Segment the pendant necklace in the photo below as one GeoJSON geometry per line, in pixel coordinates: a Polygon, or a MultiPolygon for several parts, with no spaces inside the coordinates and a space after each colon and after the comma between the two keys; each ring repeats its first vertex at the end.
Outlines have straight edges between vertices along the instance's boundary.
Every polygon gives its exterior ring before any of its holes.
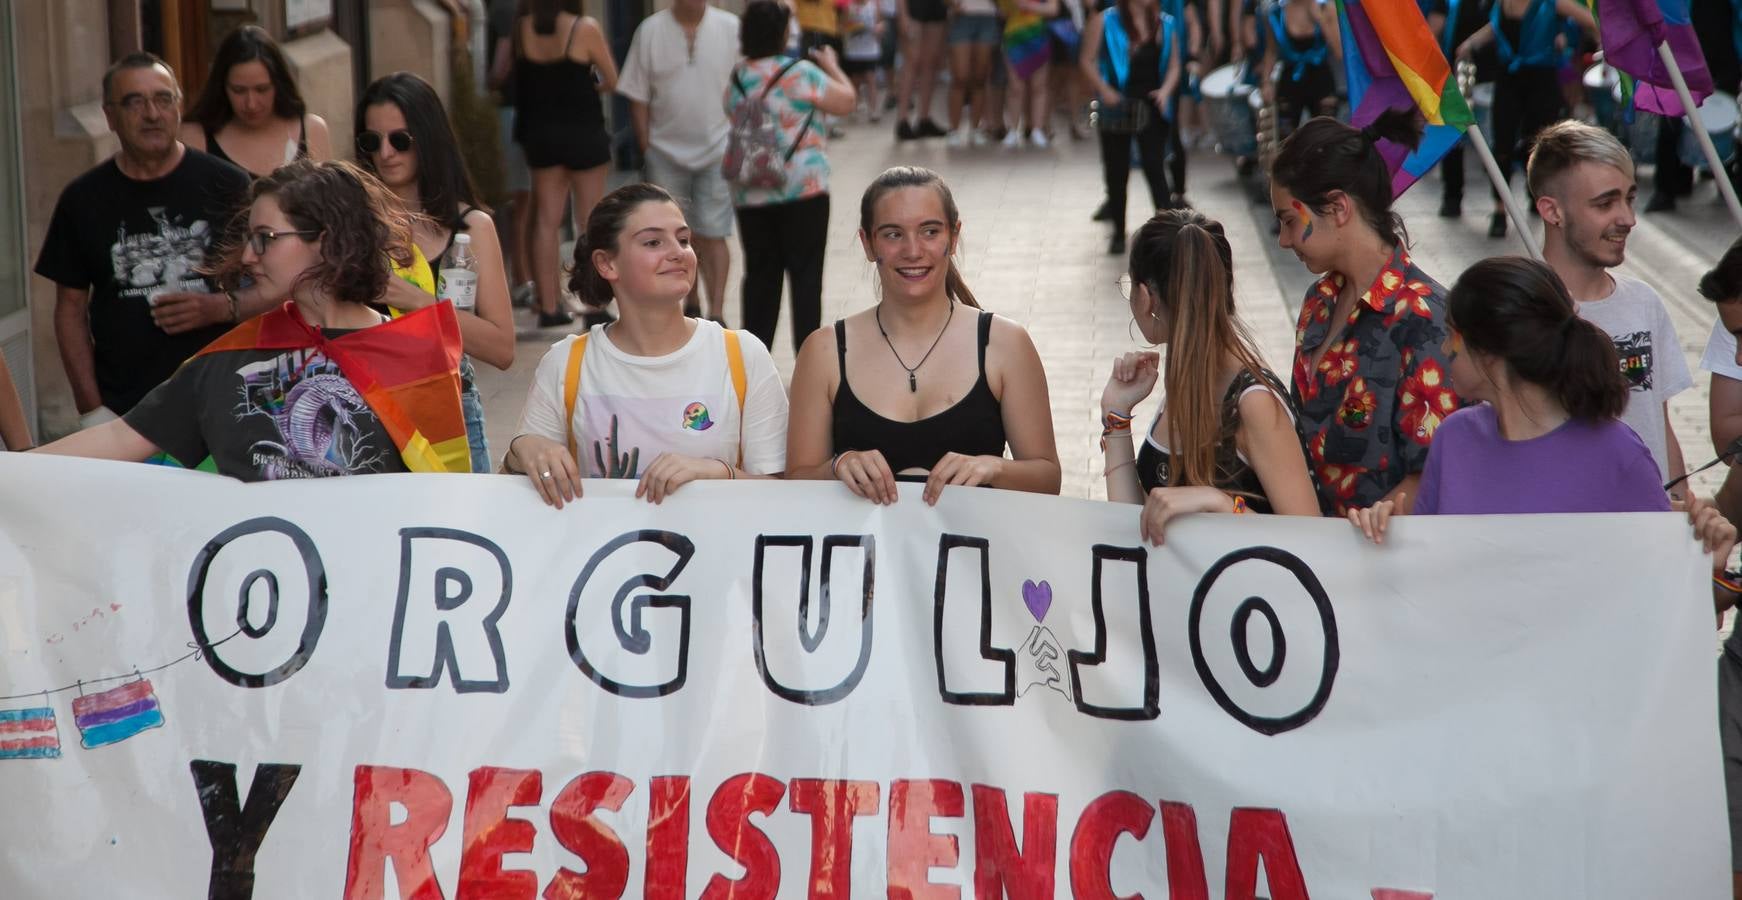
{"type": "Polygon", "coordinates": [[[944,326],[931,346],[917,364],[911,367],[907,366],[894,346],[882,324],[880,315],[881,307],[880,303],[873,311],[880,333],[900,366],[907,372],[910,390],[911,393],[917,393],[917,383],[916,372],[925,363],[941,341],[952,320],[956,304],[953,297],[950,302],[950,310],[944,326]]]}

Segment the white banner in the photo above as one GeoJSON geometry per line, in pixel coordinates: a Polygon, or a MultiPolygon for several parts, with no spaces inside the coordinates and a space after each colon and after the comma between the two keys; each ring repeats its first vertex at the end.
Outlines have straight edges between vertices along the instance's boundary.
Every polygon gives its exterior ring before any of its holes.
{"type": "Polygon", "coordinates": [[[1684,517],[1665,515],[1400,520],[1385,547],[1369,547],[1346,522],[1204,516],[1175,524],[1163,549],[1139,546],[1135,507],[956,488],[930,509],[908,485],[896,506],[877,509],[826,483],[693,483],[660,507],[632,499],[632,483],[588,482],[582,503],[552,511],[517,478],[399,475],[251,485],[179,470],[7,454],[0,469],[0,895],[10,898],[125,896],[176,898],[984,897],[1361,898],[1725,897],[1729,884],[1708,586],[1684,517]]]}

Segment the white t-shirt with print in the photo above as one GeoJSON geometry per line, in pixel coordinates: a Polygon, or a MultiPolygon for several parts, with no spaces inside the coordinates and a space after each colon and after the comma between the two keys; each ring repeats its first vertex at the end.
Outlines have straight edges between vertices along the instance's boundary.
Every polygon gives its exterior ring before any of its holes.
{"type": "Polygon", "coordinates": [[[632,100],[649,105],[649,147],[680,167],[693,172],[718,165],[726,151],[730,126],[719,102],[728,85],[732,69],[739,59],[739,16],[707,6],[697,27],[693,55],[683,28],[668,9],[653,13],[636,28],[617,86],[617,92],[632,100]]]}
{"type": "Polygon", "coordinates": [[[1742,381],[1742,366],[1736,363],[1738,349],[1736,336],[1724,328],[1723,321],[1720,317],[1715,323],[1699,365],[1702,370],[1738,381],[1742,381]]]}
{"type": "Polygon", "coordinates": [[[1692,387],[1692,378],[1667,309],[1656,292],[1642,281],[1614,274],[1615,288],[1607,299],[1578,303],[1579,315],[1609,333],[1620,358],[1621,371],[1630,385],[1629,403],[1621,419],[1646,443],[1666,480],[1669,468],[1664,404],[1679,393],[1692,387]]]}
{"type": "MultiPolygon", "coordinates": [[[[746,376],[746,394],[741,418],[720,324],[697,319],[695,334],[680,350],[655,358],[627,354],[612,344],[605,325],[596,326],[588,333],[572,429],[582,476],[637,478],[662,451],[737,463],[742,432],[742,469],[759,475],[784,472],[788,410],[788,398],[767,348],[748,332],[738,332],[746,376]]],[[[535,434],[560,443],[566,441],[564,385],[571,345],[578,338],[572,335],[552,345],[536,370],[517,434],[535,434]]]]}

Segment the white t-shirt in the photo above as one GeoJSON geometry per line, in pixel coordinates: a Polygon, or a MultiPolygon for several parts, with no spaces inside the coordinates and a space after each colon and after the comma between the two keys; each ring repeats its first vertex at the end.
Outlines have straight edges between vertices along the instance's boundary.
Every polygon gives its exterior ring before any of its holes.
{"type": "Polygon", "coordinates": [[[730,82],[730,74],[739,57],[739,17],[723,10],[707,6],[697,27],[693,55],[682,26],[667,8],[651,15],[636,28],[617,86],[617,92],[634,101],[649,105],[649,146],[682,168],[695,172],[718,164],[724,156],[729,136],[729,123],[719,102],[730,82]]]}
{"type": "Polygon", "coordinates": [[[1612,338],[1620,359],[1621,370],[1632,389],[1622,421],[1631,427],[1651,451],[1661,473],[1668,479],[1668,456],[1664,404],[1675,395],[1692,387],[1692,378],[1669,315],[1660,297],[1644,282],[1614,274],[1615,287],[1609,298],[1577,304],[1580,316],[1602,328],[1612,338]]]}
{"type": "MultiPolygon", "coordinates": [[[[742,418],[730,373],[721,325],[698,319],[694,335],[681,349],[661,357],[627,355],[612,343],[603,324],[589,331],[572,428],[583,477],[637,477],[662,451],[737,463],[742,432],[742,469],[759,475],[784,472],[788,410],[787,395],[767,349],[749,332],[739,332],[747,386],[742,418]]],[[[517,434],[535,434],[560,443],[566,441],[564,383],[571,345],[577,338],[571,335],[554,344],[537,367],[517,434]]]]}
{"type": "Polygon", "coordinates": [[[1738,365],[1736,361],[1738,348],[1736,336],[1724,328],[1723,321],[1720,317],[1715,323],[1699,365],[1703,370],[1738,381],[1742,381],[1742,365],[1738,365]]]}

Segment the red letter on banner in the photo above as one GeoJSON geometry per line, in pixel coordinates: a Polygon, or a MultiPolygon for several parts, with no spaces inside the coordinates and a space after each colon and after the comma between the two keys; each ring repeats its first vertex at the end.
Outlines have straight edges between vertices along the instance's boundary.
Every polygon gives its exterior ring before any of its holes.
{"type": "Polygon", "coordinates": [[[1310,900],[1283,812],[1273,809],[1236,808],[1232,811],[1229,829],[1225,900],[1254,900],[1258,867],[1262,858],[1271,900],[1310,900]]]}
{"type": "Polygon", "coordinates": [[[812,817],[812,847],[809,897],[814,898],[837,898],[845,900],[851,896],[852,822],[853,817],[875,815],[880,809],[878,782],[805,779],[794,779],[790,784],[790,807],[793,811],[808,814],[812,817]]]}
{"type": "Polygon", "coordinates": [[[890,896],[904,900],[943,900],[960,896],[958,887],[929,883],[928,869],[932,867],[954,867],[960,859],[957,836],[933,834],[929,821],[933,816],[960,817],[964,814],[964,796],[959,783],[945,780],[896,780],[891,784],[888,829],[888,891],[890,896]]]}
{"type": "Polygon", "coordinates": [[[504,853],[531,852],[536,834],[535,825],[522,819],[509,819],[509,807],[539,804],[542,793],[542,777],[540,771],[482,767],[471,771],[464,820],[464,835],[459,884],[456,893],[457,900],[533,900],[538,892],[537,875],[529,870],[504,871],[501,864],[504,853]]]}
{"type": "Polygon", "coordinates": [[[544,900],[576,900],[622,896],[628,881],[629,858],[626,848],[615,832],[593,815],[596,809],[619,810],[634,788],[633,782],[615,773],[591,772],[578,776],[567,784],[552,802],[550,812],[551,829],[559,844],[585,861],[588,870],[583,874],[561,867],[543,891],[544,900]]]}
{"type": "Polygon", "coordinates": [[[380,900],[384,897],[386,865],[392,864],[401,900],[440,900],[444,897],[430,861],[429,847],[443,835],[452,809],[452,794],[438,777],[425,771],[381,766],[359,765],[354,769],[354,798],[350,845],[344,900],[380,900]],[[393,804],[402,805],[407,815],[400,825],[391,825],[393,804]]]}
{"type": "Polygon", "coordinates": [[[748,823],[751,813],[769,814],[778,809],[786,789],[781,781],[761,774],[747,773],[732,777],[720,785],[710,801],[706,821],[709,833],[720,848],[746,869],[745,877],[735,881],[718,874],[711,877],[701,896],[702,900],[739,900],[743,898],[775,898],[780,880],[780,860],[776,849],[764,832],[748,823]]]}
{"type": "Polygon", "coordinates": [[[1194,809],[1189,804],[1163,800],[1160,804],[1165,843],[1170,900],[1208,900],[1207,882],[1194,809]]]}
{"type": "Polygon", "coordinates": [[[1054,896],[1057,831],[1057,796],[1031,792],[1024,795],[1024,835],[1021,852],[1016,846],[1004,790],[977,784],[971,787],[974,809],[976,859],[974,881],[976,897],[997,899],[1007,896],[1012,900],[1045,900],[1054,896]]]}
{"type": "MultiPolygon", "coordinates": [[[[1119,837],[1128,833],[1140,841],[1146,836],[1155,813],[1153,807],[1138,795],[1125,791],[1113,791],[1100,796],[1086,806],[1073,833],[1070,854],[1070,874],[1073,897],[1109,900],[1115,897],[1111,888],[1110,869],[1112,855],[1119,837]]],[[[1142,894],[1138,895],[1120,900],[1142,900],[1142,894]]]]}
{"type": "Polygon", "coordinates": [[[650,779],[651,802],[647,841],[647,856],[645,869],[644,900],[684,900],[687,889],[687,859],[689,839],[690,793],[690,778],[686,776],[660,776],[650,779]]]}

